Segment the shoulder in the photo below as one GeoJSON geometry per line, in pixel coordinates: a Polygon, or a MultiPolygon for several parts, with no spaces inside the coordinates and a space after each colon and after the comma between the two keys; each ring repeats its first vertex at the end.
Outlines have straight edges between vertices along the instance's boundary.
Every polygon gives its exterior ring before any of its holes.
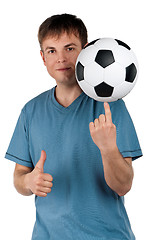
{"type": "Polygon", "coordinates": [[[22,109],[21,113],[24,117],[27,120],[25,121],[30,121],[33,116],[39,114],[45,110],[43,109],[46,109],[47,104],[49,100],[51,97],[51,96],[53,89],[49,89],[51,90],[48,90],[38,95],[32,99],[27,102],[22,109]]]}
{"type": "Polygon", "coordinates": [[[54,89],[49,89],[51,90],[48,90],[44,92],[43,92],[32,99],[25,104],[25,106],[30,107],[35,104],[40,104],[47,100],[53,90],[54,89]]]}
{"type": "Polygon", "coordinates": [[[114,102],[111,102],[109,103],[111,111],[113,115],[119,115],[117,116],[122,115],[128,112],[125,102],[121,99],[114,102]]]}
{"type": "MultiPolygon", "coordinates": [[[[109,102],[110,109],[111,111],[112,119],[115,124],[117,124],[122,121],[126,121],[131,119],[131,118],[125,103],[122,98],[119,100],[113,102],[109,102]]],[[[98,114],[102,113],[105,114],[104,105],[104,103],[102,102],[96,102],[96,106],[98,114]]]]}
{"type": "Polygon", "coordinates": [[[33,110],[35,107],[39,107],[43,105],[47,102],[51,95],[51,93],[53,90],[54,89],[49,89],[51,90],[48,90],[38,95],[32,99],[27,102],[24,106],[22,110],[25,111],[33,110]]]}
{"type": "Polygon", "coordinates": [[[112,119],[113,123],[117,126],[121,126],[122,124],[123,128],[125,125],[125,127],[133,124],[133,122],[129,112],[124,101],[121,99],[115,102],[112,103],[114,104],[110,104],[110,107],[112,115],[112,119]]]}
{"type": "MultiPolygon", "coordinates": [[[[123,121],[121,120],[124,119],[126,115],[130,115],[129,114],[124,101],[121,99],[113,102],[109,102],[110,110],[111,110],[112,118],[113,122],[116,123],[119,121],[123,121]]],[[[93,119],[94,122],[94,119],[99,118],[100,113],[101,114],[105,114],[104,103],[104,102],[97,101],[89,97],[86,97],[87,102],[86,100],[87,105],[84,106],[87,107],[87,114],[90,113],[90,119],[93,119]]]]}
{"type": "MultiPolygon", "coordinates": [[[[111,108],[111,112],[113,115],[117,115],[121,114],[119,115],[123,114],[126,110],[127,112],[127,109],[125,103],[122,99],[112,102],[109,102],[110,110],[111,108]]],[[[103,112],[101,113],[105,113],[104,110],[104,102],[101,102],[94,100],[95,109],[101,111],[103,112]]]]}

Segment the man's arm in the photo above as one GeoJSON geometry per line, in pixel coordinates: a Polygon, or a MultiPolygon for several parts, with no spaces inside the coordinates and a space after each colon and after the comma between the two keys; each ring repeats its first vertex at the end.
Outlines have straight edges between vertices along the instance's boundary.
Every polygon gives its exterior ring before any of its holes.
{"type": "Polygon", "coordinates": [[[132,162],[132,158],[123,158],[118,149],[111,154],[111,153],[101,153],[102,157],[104,173],[105,179],[109,187],[113,190],[120,196],[122,196],[126,194],[131,189],[134,173],[133,174],[132,162]]]}
{"type": "Polygon", "coordinates": [[[44,169],[43,169],[46,158],[46,154],[45,151],[41,151],[41,156],[34,169],[24,166],[17,164],[16,165],[14,173],[14,184],[17,191],[21,194],[27,196],[34,194],[41,197],[46,197],[49,192],[51,192],[51,189],[53,185],[52,183],[53,179],[51,175],[46,173],[44,173],[44,169]]]}
{"type": "Polygon", "coordinates": [[[29,167],[24,166],[17,164],[16,164],[14,172],[14,185],[17,191],[21,194],[25,196],[28,196],[33,194],[29,188],[27,188],[27,185],[26,180],[29,173],[32,172],[33,169],[29,167]]]}
{"type": "Polygon", "coordinates": [[[100,150],[102,158],[105,179],[109,187],[113,190],[119,195],[121,196],[126,194],[131,188],[134,174],[133,175],[132,160],[131,158],[123,158],[118,149],[116,142],[116,127],[112,122],[111,113],[110,108],[108,103],[104,104],[105,111],[105,115],[101,114],[98,119],[95,119],[94,124],[92,121],[89,126],[90,128],[90,133],[94,142],[98,147],[100,150]]]}

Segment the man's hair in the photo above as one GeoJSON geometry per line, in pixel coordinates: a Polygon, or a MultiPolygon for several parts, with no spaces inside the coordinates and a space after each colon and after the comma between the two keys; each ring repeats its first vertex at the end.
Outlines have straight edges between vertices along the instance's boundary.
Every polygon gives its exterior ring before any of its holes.
{"type": "Polygon", "coordinates": [[[86,27],[81,19],[76,17],[75,15],[68,14],[64,13],[66,14],[56,15],[54,15],[48,18],[40,25],[38,33],[38,39],[40,44],[41,50],[42,48],[42,44],[43,42],[47,37],[54,36],[60,37],[61,34],[65,32],[69,35],[69,34],[73,33],[74,35],[80,39],[82,47],[83,48],[87,42],[87,31],[86,27]]]}

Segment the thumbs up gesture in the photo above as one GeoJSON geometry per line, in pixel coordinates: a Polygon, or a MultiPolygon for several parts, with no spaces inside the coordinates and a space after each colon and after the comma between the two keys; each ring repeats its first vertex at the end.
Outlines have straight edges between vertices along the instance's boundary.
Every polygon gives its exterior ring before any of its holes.
{"type": "Polygon", "coordinates": [[[43,149],[41,152],[41,156],[34,169],[30,174],[29,172],[28,185],[29,189],[36,195],[42,197],[46,197],[49,192],[51,192],[51,189],[53,185],[52,180],[53,182],[53,178],[50,174],[44,173],[44,166],[46,159],[46,153],[43,149]]]}

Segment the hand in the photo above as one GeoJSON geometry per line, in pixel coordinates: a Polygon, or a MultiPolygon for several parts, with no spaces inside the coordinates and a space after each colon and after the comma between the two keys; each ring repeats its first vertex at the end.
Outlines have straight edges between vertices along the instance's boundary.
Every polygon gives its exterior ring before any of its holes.
{"type": "Polygon", "coordinates": [[[90,122],[89,127],[91,136],[94,142],[98,147],[101,150],[99,151],[106,153],[107,151],[111,151],[110,152],[117,148],[116,141],[116,127],[112,122],[112,120],[110,108],[108,103],[104,103],[105,113],[105,115],[103,114],[100,115],[99,118],[94,120],[94,122],[90,122]]]}
{"type": "Polygon", "coordinates": [[[44,164],[46,160],[46,153],[43,149],[41,152],[41,156],[34,169],[32,172],[27,174],[27,178],[26,180],[28,188],[36,195],[42,197],[46,197],[49,192],[51,192],[51,189],[53,185],[52,183],[53,179],[51,175],[46,173],[44,173],[44,164]]]}

